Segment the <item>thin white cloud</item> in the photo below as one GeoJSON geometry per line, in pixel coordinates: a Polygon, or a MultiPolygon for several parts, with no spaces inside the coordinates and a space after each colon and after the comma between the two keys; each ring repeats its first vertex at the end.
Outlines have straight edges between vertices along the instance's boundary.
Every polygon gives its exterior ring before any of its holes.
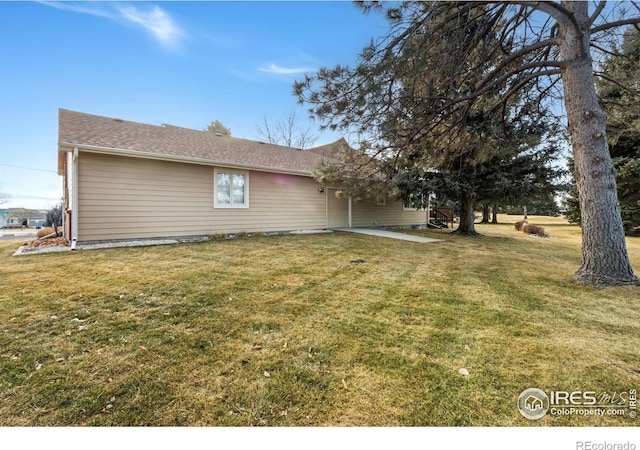
{"type": "Polygon", "coordinates": [[[258,69],[259,71],[273,74],[281,75],[300,74],[308,72],[312,72],[316,70],[316,69],[310,67],[306,67],[288,68],[279,66],[276,64],[269,64],[271,65],[261,67],[258,69]]]}
{"type": "Polygon", "coordinates": [[[103,17],[113,20],[117,20],[117,15],[108,11],[91,6],[91,7],[86,6],[83,3],[82,5],[68,2],[56,2],[42,1],[38,3],[58,9],[67,11],[96,16],[103,17]]]}
{"type": "Polygon", "coordinates": [[[102,17],[122,23],[135,25],[140,27],[152,35],[157,42],[166,48],[173,50],[177,50],[181,42],[187,35],[171,16],[158,6],[154,6],[151,10],[144,11],[135,6],[130,6],[108,5],[113,9],[109,10],[100,5],[88,3],[79,4],[67,2],[55,2],[43,1],[42,4],[59,9],[78,13],[102,17]]]}
{"type": "Polygon", "coordinates": [[[173,18],[158,6],[154,6],[151,11],[142,11],[134,6],[118,7],[118,10],[124,19],[140,26],[148,32],[152,34],[157,41],[166,48],[176,49],[185,35],[181,28],[177,25],[173,18]]]}

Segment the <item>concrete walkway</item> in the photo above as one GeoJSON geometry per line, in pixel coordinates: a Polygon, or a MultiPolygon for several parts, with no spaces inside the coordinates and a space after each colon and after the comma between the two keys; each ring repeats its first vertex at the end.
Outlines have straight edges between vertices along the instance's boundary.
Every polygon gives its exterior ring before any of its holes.
{"type": "Polygon", "coordinates": [[[334,231],[348,232],[388,238],[407,241],[419,243],[428,243],[441,242],[441,239],[436,239],[396,232],[386,231],[386,230],[363,228],[335,228],[334,231]]]}
{"type": "Polygon", "coordinates": [[[7,229],[0,229],[0,241],[11,240],[20,240],[34,238],[36,237],[37,230],[30,228],[25,229],[15,228],[9,228],[7,229]]]}

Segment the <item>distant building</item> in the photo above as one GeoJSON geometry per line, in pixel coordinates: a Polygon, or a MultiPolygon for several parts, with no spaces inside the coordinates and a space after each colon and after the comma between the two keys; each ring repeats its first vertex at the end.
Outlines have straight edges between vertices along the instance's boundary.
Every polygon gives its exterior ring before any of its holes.
{"type": "Polygon", "coordinates": [[[10,228],[33,227],[35,228],[42,227],[46,221],[47,211],[45,210],[37,210],[22,208],[10,208],[6,209],[0,209],[0,228],[10,228]]]}

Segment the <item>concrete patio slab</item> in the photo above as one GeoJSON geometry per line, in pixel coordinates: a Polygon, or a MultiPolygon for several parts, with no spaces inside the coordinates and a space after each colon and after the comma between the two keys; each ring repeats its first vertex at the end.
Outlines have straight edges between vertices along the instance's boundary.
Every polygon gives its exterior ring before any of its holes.
{"type": "Polygon", "coordinates": [[[335,228],[334,231],[349,232],[359,234],[382,237],[419,243],[430,243],[441,242],[441,239],[430,238],[385,230],[364,228],[335,228]]]}

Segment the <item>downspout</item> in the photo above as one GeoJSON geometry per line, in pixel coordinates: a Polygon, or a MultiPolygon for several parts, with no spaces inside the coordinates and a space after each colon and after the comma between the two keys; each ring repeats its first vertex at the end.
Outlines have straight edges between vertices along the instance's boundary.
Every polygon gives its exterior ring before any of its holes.
{"type": "Polygon", "coordinates": [[[329,229],[329,196],[328,198],[329,192],[329,188],[324,188],[325,198],[325,213],[326,229],[329,229]]]}
{"type": "MultiPolygon", "coordinates": [[[[62,205],[62,219],[61,224],[62,232],[62,236],[65,237],[66,223],[66,200],[63,200],[62,205]]],[[[67,193],[65,183],[65,178],[67,178],[63,176],[62,181],[63,187],[62,185],[63,193],[63,199],[65,199],[68,194],[67,193]]]]}
{"type": "Polygon", "coordinates": [[[75,250],[76,248],[78,237],[78,166],[79,151],[77,147],[74,147],[72,162],[72,192],[71,211],[72,209],[71,218],[71,250],[75,250]]]}

